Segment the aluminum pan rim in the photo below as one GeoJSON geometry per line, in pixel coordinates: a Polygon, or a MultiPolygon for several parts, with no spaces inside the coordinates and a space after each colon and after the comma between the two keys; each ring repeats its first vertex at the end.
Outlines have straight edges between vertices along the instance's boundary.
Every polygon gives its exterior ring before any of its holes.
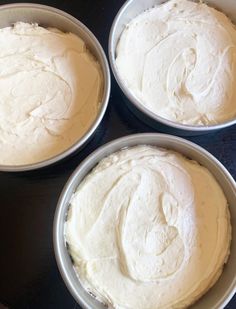
{"type": "Polygon", "coordinates": [[[83,147],[96,130],[103,118],[107,108],[109,100],[111,85],[110,75],[110,71],[107,59],[104,51],[101,45],[98,40],[92,32],[80,21],[71,15],[59,9],[49,6],[40,4],[30,3],[13,3],[9,4],[5,4],[0,6],[0,10],[19,8],[32,9],[38,9],[51,12],[64,17],[69,20],[78,28],[88,36],[92,40],[94,45],[99,52],[101,57],[102,63],[100,62],[102,69],[104,77],[104,91],[103,98],[99,112],[97,117],[88,130],[77,142],[66,150],[56,155],[51,158],[38,162],[30,164],[20,165],[0,165],[0,171],[7,172],[20,172],[29,171],[42,168],[47,166],[52,165],[64,159],[80,149],[82,147],[83,147]]]}

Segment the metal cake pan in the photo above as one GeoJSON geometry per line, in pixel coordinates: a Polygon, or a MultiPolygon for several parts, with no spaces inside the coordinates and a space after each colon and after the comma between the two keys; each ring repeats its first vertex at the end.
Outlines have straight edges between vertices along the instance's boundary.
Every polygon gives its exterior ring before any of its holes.
{"type": "MultiPolygon", "coordinates": [[[[109,59],[112,71],[119,86],[123,94],[128,107],[136,116],[147,124],[160,131],[176,135],[185,136],[191,136],[205,134],[229,127],[236,124],[236,118],[226,122],[215,125],[203,126],[186,125],[171,121],[157,115],[145,107],[130,91],[118,73],[115,58],[116,60],[116,48],[121,34],[125,27],[131,20],[144,11],[152,7],[160,4],[166,2],[166,0],[127,0],[117,14],[113,22],[110,32],[108,49],[109,51],[109,59]]],[[[234,22],[236,23],[236,1],[232,0],[208,0],[203,2],[205,2],[223,12],[234,22]]]]}
{"type": "Polygon", "coordinates": [[[89,29],[77,19],[63,11],[52,7],[38,4],[26,3],[0,5],[0,28],[10,26],[16,22],[23,21],[21,22],[37,23],[41,26],[46,27],[53,27],[65,32],[71,32],[77,35],[84,40],[85,44],[101,65],[104,83],[100,109],[96,118],[86,133],[81,137],[80,137],[76,143],[66,150],[53,157],[43,161],[32,164],[24,165],[0,165],[0,171],[19,172],[37,169],[53,164],[63,159],[82,148],[90,139],[100,123],[105,113],[108,104],[110,92],[110,74],[108,62],[104,52],[99,42],[89,29]]]}
{"type": "Polygon", "coordinates": [[[189,158],[195,160],[210,170],[222,188],[228,201],[230,209],[232,226],[232,234],[231,253],[228,261],[220,278],[214,286],[195,304],[190,308],[197,309],[204,309],[208,308],[215,309],[223,309],[236,292],[236,184],[233,178],[221,163],[207,151],[195,144],[184,139],[178,137],[162,134],[152,133],[132,135],[115,140],[99,148],[84,160],[78,167],[69,179],[62,192],[58,203],[54,219],[53,233],[54,249],[59,270],[66,285],[75,299],[83,308],[98,309],[104,309],[105,307],[84,290],[79,281],[69,254],[67,248],[64,235],[64,225],[68,210],[71,197],[82,180],[103,158],[125,147],[129,147],[142,144],[151,145],[177,151],[189,158]]]}

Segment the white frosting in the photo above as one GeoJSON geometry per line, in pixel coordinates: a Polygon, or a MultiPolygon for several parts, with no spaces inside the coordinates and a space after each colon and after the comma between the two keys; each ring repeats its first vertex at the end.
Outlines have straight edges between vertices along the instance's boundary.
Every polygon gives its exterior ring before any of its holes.
{"type": "Polygon", "coordinates": [[[29,24],[20,22],[11,27],[0,29],[0,150],[0,164],[7,165],[14,165],[34,163],[47,159],[67,149],[80,139],[95,119],[98,112],[102,86],[102,76],[100,66],[87,49],[84,42],[78,37],[71,33],[63,33],[56,29],[46,29],[34,24],[29,24]]]}
{"type": "Polygon", "coordinates": [[[126,27],[122,34],[117,47],[116,65],[120,76],[133,94],[144,106],[154,113],[166,119],[179,123],[195,125],[212,125],[236,118],[236,28],[224,14],[204,4],[185,0],[172,0],[144,12],[132,20],[126,27]]]}
{"type": "Polygon", "coordinates": [[[79,186],[70,201],[71,205],[65,225],[65,234],[78,276],[86,290],[96,296],[99,300],[112,307],[128,309],[184,308],[195,301],[213,285],[221,273],[228,256],[231,237],[231,229],[226,199],[220,187],[209,171],[194,161],[189,160],[177,153],[149,146],[137,146],[113,154],[101,161],[79,186]]]}

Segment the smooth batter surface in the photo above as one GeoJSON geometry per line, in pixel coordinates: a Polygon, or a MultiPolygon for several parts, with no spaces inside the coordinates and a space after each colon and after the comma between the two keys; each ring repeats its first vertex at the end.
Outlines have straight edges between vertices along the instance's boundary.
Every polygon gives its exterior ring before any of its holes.
{"type": "Polygon", "coordinates": [[[16,165],[34,163],[47,159],[62,152],[74,144],[88,129],[97,116],[103,84],[100,66],[87,49],[84,42],[74,34],[68,33],[63,33],[56,29],[46,29],[34,24],[29,24],[20,22],[11,27],[0,29],[0,151],[0,164],[7,165],[16,165]]]}
{"type": "Polygon", "coordinates": [[[86,290],[91,292],[100,300],[112,307],[126,309],[184,308],[195,301],[211,287],[221,274],[223,265],[227,261],[231,236],[231,230],[227,202],[221,189],[216,181],[207,169],[177,153],[149,146],[138,146],[133,148],[129,148],[113,154],[101,161],[79,186],[71,200],[71,205],[65,227],[65,234],[78,276],[86,290]]]}
{"type": "Polygon", "coordinates": [[[116,65],[120,76],[130,90],[144,106],[154,113],[162,117],[175,122],[192,125],[212,125],[236,118],[236,28],[224,14],[204,4],[185,0],[172,0],[144,12],[132,20],[126,27],[122,34],[117,47],[116,65]]]}

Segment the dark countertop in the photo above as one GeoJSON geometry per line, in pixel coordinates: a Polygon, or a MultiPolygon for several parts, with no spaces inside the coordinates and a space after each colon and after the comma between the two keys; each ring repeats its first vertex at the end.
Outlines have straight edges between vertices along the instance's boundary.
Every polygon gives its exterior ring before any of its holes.
{"type": "MultiPolygon", "coordinates": [[[[81,152],[54,166],[33,172],[21,173],[0,173],[0,205],[1,209],[0,224],[0,241],[1,245],[0,262],[0,302],[11,308],[67,308],[71,309],[80,308],[69,293],[58,271],[54,256],[52,240],[52,228],[54,213],[59,195],[70,174],[84,158],[99,146],[115,138],[140,132],[155,132],[155,130],[140,122],[127,108],[122,98],[120,90],[112,78],[112,90],[108,109],[104,118],[92,140],[81,152]]],[[[97,37],[107,53],[108,35],[113,18],[125,0],[56,0],[38,1],[38,2],[56,7],[71,14],[83,22],[97,37]]],[[[216,133],[188,139],[202,146],[219,159],[236,179],[236,126],[216,133]]],[[[236,295],[226,308],[230,309],[236,308],[236,295]]],[[[0,1],[1,4],[21,1],[0,1]]]]}

